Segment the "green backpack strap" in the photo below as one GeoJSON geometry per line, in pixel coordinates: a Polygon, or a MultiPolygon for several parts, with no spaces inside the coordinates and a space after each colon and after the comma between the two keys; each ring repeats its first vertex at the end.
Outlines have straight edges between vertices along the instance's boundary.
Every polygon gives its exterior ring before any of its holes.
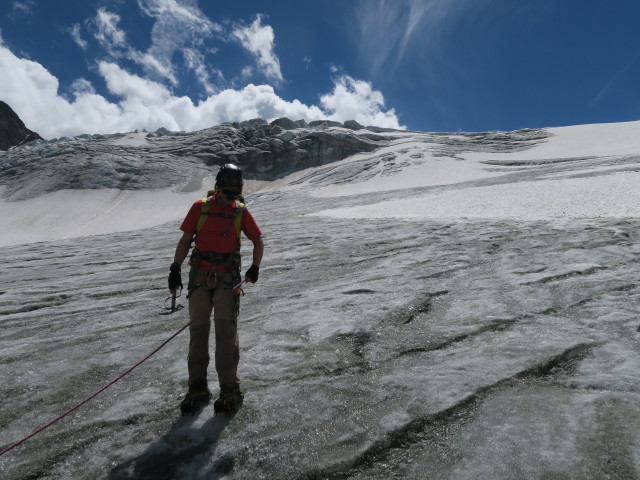
{"type": "Polygon", "coordinates": [[[201,202],[201,212],[200,216],[196,225],[196,236],[198,235],[208,217],[208,213],[210,209],[210,197],[204,197],[201,202]]]}
{"type": "Polygon", "coordinates": [[[233,221],[237,239],[238,243],[238,249],[240,249],[242,238],[241,234],[242,230],[242,213],[246,210],[247,206],[245,202],[243,197],[239,197],[241,201],[239,201],[233,221]]]}

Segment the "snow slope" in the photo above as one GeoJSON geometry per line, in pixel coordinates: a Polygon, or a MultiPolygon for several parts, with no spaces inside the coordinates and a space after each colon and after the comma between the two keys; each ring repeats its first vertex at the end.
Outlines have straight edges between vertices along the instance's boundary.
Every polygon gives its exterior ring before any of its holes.
{"type": "MultiPolygon", "coordinates": [[[[364,179],[350,179],[347,189],[342,177],[334,184],[330,175],[319,185],[308,180],[293,182],[299,190],[303,185],[313,196],[330,198],[433,187],[450,186],[446,191],[431,189],[427,195],[404,192],[398,198],[355,208],[351,206],[323,211],[321,215],[348,218],[453,219],[518,219],[527,220],[610,217],[636,217],[638,213],[638,174],[634,156],[640,152],[640,121],[621,124],[592,125],[547,129],[549,137],[530,148],[507,153],[498,151],[478,152],[466,136],[451,134],[434,142],[434,136],[417,132],[398,132],[394,141],[372,154],[359,154],[332,165],[331,169],[341,168],[348,177],[353,170],[361,174],[363,163],[369,172],[364,179]],[[478,185],[481,180],[505,177],[509,180],[478,185]],[[549,164],[558,166],[549,171],[549,164]]],[[[77,237],[89,234],[104,234],[146,228],[181,219],[194,197],[194,193],[178,193],[168,189],[148,191],[123,191],[111,189],[63,190],[16,202],[0,199],[0,246],[77,237]]],[[[313,180],[328,168],[320,167],[296,173],[264,190],[290,189],[288,183],[305,175],[313,180]]],[[[113,145],[142,146],[144,142],[140,134],[131,134],[112,141],[113,145]]],[[[212,188],[213,178],[204,178],[200,192],[212,188]]]]}
{"type": "Polygon", "coordinates": [[[429,148],[417,143],[406,143],[393,163],[405,163],[406,167],[394,177],[379,175],[360,183],[353,189],[343,189],[341,185],[322,188],[316,195],[325,196],[348,195],[440,185],[460,186],[422,195],[408,194],[397,200],[388,200],[359,207],[347,207],[328,210],[319,213],[330,217],[353,218],[389,218],[418,220],[431,219],[501,219],[524,220],[639,217],[640,209],[640,173],[637,168],[637,156],[640,152],[640,121],[625,124],[593,125],[548,129],[551,136],[548,140],[522,152],[512,153],[487,153],[470,152],[460,155],[460,163],[450,162],[451,158],[434,158],[429,148]],[[505,176],[515,171],[509,180],[479,186],[478,180],[505,176]],[[548,165],[558,165],[550,169],[548,165]]]}
{"type": "MultiPolygon", "coordinates": [[[[178,337],[152,359],[77,412],[0,458],[1,478],[223,478],[490,479],[535,478],[640,478],[640,346],[640,289],[637,281],[640,247],[637,188],[640,153],[640,122],[531,131],[470,134],[387,133],[390,142],[376,151],[296,173],[253,192],[251,211],[265,232],[266,254],[259,282],[246,288],[239,325],[242,356],[240,372],[246,393],[245,405],[234,419],[215,417],[210,407],[194,418],[179,418],[176,406],[186,387],[186,333],[178,337]]],[[[158,204],[166,193],[134,191],[123,194],[126,211],[107,207],[119,199],[117,192],[57,192],[25,201],[55,211],[55,221],[33,221],[8,241],[3,228],[0,306],[1,446],[18,440],[93,392],[146,355],[187,322],[186,309],[166,317],[158,316],[166,293],[166,275],[178,237],[181,212],[198,195],[165,203],[141,229],[150,205],[158,204]],[[92,197],[108,199],[100,219],[102,235],[83,236],[88,221],[68,206],[92,197]],[[57,224],[68,222],[80,236],[62,240],[57,224]],[[20,239],[42,239],[57,238],[43,243],[21,244],[20,239]]],[[[13,201],[2,204],[2,217],[18,208],[13,201]]]]}

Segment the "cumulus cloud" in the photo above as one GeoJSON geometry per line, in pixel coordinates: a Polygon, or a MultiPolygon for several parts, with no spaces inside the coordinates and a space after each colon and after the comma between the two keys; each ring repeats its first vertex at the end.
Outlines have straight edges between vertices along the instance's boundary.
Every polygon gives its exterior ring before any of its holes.
{"type": "Polygon", "coordinates": [[[0,77],[0,92],[2,92],[2,99],[10,105],[26,123],[28,127],[46,137],[77,134],[92,129],[105,131],[116,125],[98,127],[100,121],[110,115],[117,115],[118,107],[107,102],[103,97],[93,94],[84,86],[84,92],[78,91],[75,102],[70,102],[58,94],[59,81],[38,63],[30,60],[18,58],[5,47],[0,45],[0,69],[3,73],[0,77]]]}
{"type": "Polygon", "coordinates": [[[281,72],[279,58],[274,54],[275,36],[272,27],[268,25],[262,25],[262,16],[258,15],[254,21],[250,26],[238,26],[232,33],[232,37],[236,39],[246,49],[255,57],[257,64],[261,71],[269,80],[282,81],[283,77],[281,72]]]}
{"type": "Polygon", "coordinates": [[[96,88],[87,79],[79,78],[72,85],[73,101],[59,93],[59,80],[40,64],[34,61],[18,57],[5,46],[0,38],[0,86],[1,98],[15,110],[28,127],[46,138],[77,135],[84,133],[108,133],[132,131],[136,129],[154,130],[162,126],[172,130],[194,131],[229,121],[241,121],[259,117],[269,120],[281,117],[311,121],[324,119],[345,120],[354,119],[363,124],[399,128],[399,122],[393,109],[385,110],[383,95],[368,83],[345,75],[337,77],[332,91],[320,97],[320,105],[307,105],[297,100],[288,101],[277,95],[272,86],[249,84],[241,88],[221,90],[196,103],[188,96],[176,96],[162,83],[128,72],[114,61],[99,61],[96,70],[103,80],[107,90],[116,100],[109,100],[96,92],[96,88]]]}
{"type": "Polygon", "coordinates": [[[330,113],[330,118],[337,121],[355,120],[362,124],[399,129],[404,127],[400,126],[394,109],[384,110],[385,102],[381,92],[374,90],[371,83],[355,79],[347,75],[342,75],[335,81],[334,90],[329,94],[321,96],[320,101],[325,110],[330,113]]]}
{"type": "Polygon", "coordinates": [[[80,95],[85,93],[94,94],[96,93],[94,86],[87,80],[83,78],[78,78],[72,83],[71,88],[72,92],[76,97],[80,95]]]}

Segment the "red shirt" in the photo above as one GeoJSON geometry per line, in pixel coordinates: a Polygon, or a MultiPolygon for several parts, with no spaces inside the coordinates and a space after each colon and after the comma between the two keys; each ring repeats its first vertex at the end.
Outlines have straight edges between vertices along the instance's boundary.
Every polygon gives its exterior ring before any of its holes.
{"type": "MultiPolygon", "coordinates": [[[[225,218],[217,216],[208,216],[195,240],[195,246],[200,252],[211,251],[221,253],[230,253],[235,251],[238,246],[233,216],[236,211],[237,205],[235,201],[226,208],[219,205],[216,201],[216,194],[210,200],[210,213],[228,214],[231,218],[225,218]]],[[[201,214],[201,206],[202,200],[198,200],[193,204],[180,227],[183,232],[195,235],[197,224],[201,214]]],[[[242,214],[241,230],[249,240],[254,240],[263,234],[248,209],[245,209],[242,214]]],[[[211,270],[211,265],[207,262],[201,261],[200,269],[211,270]]],[[[225,271],[219,267],[218,271],[225,271]]]]}

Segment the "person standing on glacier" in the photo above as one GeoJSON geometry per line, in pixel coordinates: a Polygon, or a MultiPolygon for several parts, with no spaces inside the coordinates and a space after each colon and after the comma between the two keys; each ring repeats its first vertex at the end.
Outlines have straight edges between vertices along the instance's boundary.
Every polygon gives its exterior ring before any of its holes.
{"type": "Polygon", "coordinates": [[[242,232],[253,244],[252,266],[246,271],[245,281],[257,283],[260,266],[264,251],[262,232],[247,209],[242,196],[243,182],[242,171],[236,165],[228,163],[221,166],[217,174],[214,191],[208,191],[208,197],[193,203],[180,228],[183,234],[178,243],[168,280],[171,293],[182,287],[181,266],[188,254],[192,243],[196,242],[190,258],[190,270],[188,288],[190,331],[188,359],[188,391],[180,406],[183,414],[192,413],[211,399],[212,395],[208,387],[207,372],[209,361],[209,340],[212,310],[214,317],[215,343],[215,363],[221,394],[214,404],[215,412],[236,412],[244,402],[237,370],[239,359],[239,344],[237,330],[240,291],[231,290],[241,282],[240,263],[240,245],[242,232]]]}

